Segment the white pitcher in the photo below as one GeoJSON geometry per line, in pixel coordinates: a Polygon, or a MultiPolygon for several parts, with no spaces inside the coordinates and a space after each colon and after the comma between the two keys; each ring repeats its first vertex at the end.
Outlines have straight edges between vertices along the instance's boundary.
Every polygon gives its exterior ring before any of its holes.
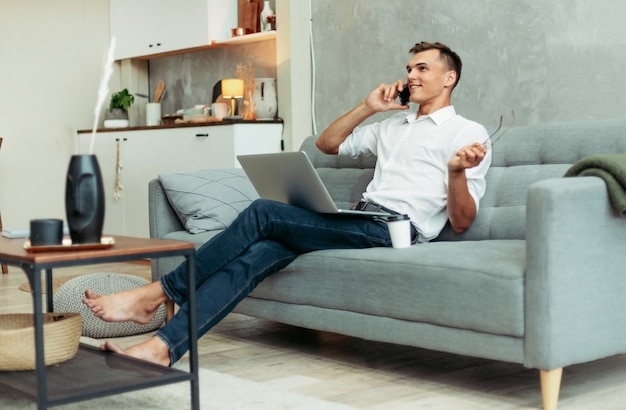
{"type": "Polygon", "coordinates": [[[275,119],[277,112],[277,100],[276,83],[275,78],[255,78],[255,89],[253,97],[254,111],[257,120],[264,120],[275,119]]]}

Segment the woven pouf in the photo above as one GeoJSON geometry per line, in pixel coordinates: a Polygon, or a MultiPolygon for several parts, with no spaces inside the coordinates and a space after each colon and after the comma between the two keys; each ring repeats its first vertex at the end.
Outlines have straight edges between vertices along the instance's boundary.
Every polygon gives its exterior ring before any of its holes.
{"type": "Polygon", "coordinates": [[[147,324],[140,324],[133,322],[107,322],[96,317],[83,302],[84,294],[87,289],[101,295],[105,295],[133,289],[150,283],[146,280],[136,276],[117,273],[93,273],[80,276],[70,280],[61,286],[54,295],[54,305],[55,311],[72,312],[80,313],[83,318],[82,335],[99,339],[135,335],[145,333],[157,329],[164,321],[167,313],[165,303],[160,306],[154,318],[147,324]]]}

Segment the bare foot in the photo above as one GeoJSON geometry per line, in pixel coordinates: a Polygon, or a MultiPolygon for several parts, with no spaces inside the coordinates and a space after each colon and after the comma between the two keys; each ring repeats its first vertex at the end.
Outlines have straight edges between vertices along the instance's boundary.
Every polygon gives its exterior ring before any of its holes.
{"type": "Polygon", "coordinates": [[[159,338],[154,336],[149,339],[141,343],[124,350],[118,345],[110,341],[105,341],[99,348],[104,351],[109,351],[129,356],[165,366],[169,366],[170,362],[169,351],[164,342],[159,338]]]}
{"type": "Polygon", "coordinates": [[[88,290],[85,291],[85,295],[83,302],[92,312],[95,316],[103,320],[111,322],[132,321],[141,324],[146,324],[150,322],[155,315],[161,303],[168,300],[161,286],[160,282],[156,281],[142,287],[128,291],[116,293],[109,295],[100,295],[88,290]]]}

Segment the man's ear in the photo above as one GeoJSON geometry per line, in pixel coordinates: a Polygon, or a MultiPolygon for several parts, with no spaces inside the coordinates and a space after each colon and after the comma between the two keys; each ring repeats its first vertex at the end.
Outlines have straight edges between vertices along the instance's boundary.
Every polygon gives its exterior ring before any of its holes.
{"type": "Polygon", "coordinates": [[[448,87],[453,87],[456,81],[457,75],[456,71],[452,70],[448,70],[450,71],[447,71],[446,76],[445,86],[448,87]]]}

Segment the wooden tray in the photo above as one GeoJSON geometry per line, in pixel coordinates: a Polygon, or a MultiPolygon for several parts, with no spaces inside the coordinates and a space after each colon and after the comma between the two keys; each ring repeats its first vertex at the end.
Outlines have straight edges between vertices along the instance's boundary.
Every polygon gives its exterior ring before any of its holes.
{"type": "Polygon", "coordinates": [[[70,238],[63,239],[62,245],[53,245],[31,246],[29,239],[24,244],[24,249],[28,252],[55,252],[70,251],[89,250],[108,249],[114,246],[115,242],[113,237],[102,237],[100,243],[73,244],[70,238]]]}

